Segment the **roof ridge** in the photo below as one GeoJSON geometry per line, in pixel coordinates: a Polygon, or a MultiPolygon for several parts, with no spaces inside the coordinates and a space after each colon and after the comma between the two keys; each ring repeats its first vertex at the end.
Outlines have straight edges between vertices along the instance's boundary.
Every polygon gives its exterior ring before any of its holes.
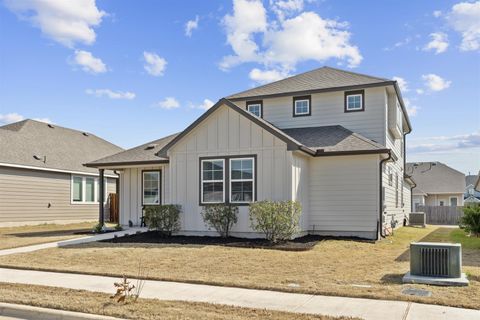
{"type": "Polygon", "coordinates": [[[355,72],[347,70],[345,70],[328,66],[324,66],[323,68],[331,69],[334,70],[347,73],[354,75],[357,75],[379,80],[384,81],[395,81],[395,80],[384,78],[374,76],[362,73],[355,72]]]}

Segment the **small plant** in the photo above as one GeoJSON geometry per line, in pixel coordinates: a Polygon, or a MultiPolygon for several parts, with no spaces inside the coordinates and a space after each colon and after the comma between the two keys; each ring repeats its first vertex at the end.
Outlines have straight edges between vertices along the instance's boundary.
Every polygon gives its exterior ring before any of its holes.
{"type": "Polygon", "coordinates": [[[250,220],[252,229],[265,234],[266,239],[272,243],[276,243],[279,241],[285,241],[291,239],[299,230],[299,223],[301,212],[301,206],[299,202],[295,201],[279,201],[275,202],[271,201],[260,201],[250,205],[250,220]]]}
{"type": "Polygon", "coordinates": [[[117,231],[122,231],[123,229],[123,228],[119,223],[115,225],[114,229],[117,231]]]}
{"type": "Polygon", "coordinates": [[[93,232],[96,233],[101,233],[103,230],[103,225],[100,223],[99,223],[95,225],[93,229],[93,232]]]}
{"type": "Polygon", "coordinates": [[[213,228],[224,238],[228,237],[231,229],[238,219],[238,207],[236,206],[220,204],[215,204],[211,205],[207,205],[203,207],[201,214],[205,223],[209,228],[213,228]]]}
{"type": "Polygon", "coordinates": [[[135,289],[135,285],[131,284],[130,285],[130,281],[128,281],[126,276],[124,274],[122,281],[120,282],[115,282],[114,285],[116,289],[116,293],[112,296],[109,298],[114,299],[116,299],[118,303],[123,302],[125,305],[131,297],[135,300],[139,297],[135,298],[131,295],[131,291],[135,289]]]}
{"type": "Polygon", "coordinates": [[[468,205],[464,206],[463,211],[464,215],[461,219],[461,227],[467,232],[474,236],[479,237],[480,235],[480,205],[476,204],[470,204],[472,205],[468,205]]]}
{"type": "Polygon", "coordinates": [[[177,205],[158,205],[154,206],[147,206],[145,209],[145,222],[149,229],[156,230],[164,235],[171,236],[174,231],[178,231],[180,228],[180,218],[181,206],[177,205]]]}

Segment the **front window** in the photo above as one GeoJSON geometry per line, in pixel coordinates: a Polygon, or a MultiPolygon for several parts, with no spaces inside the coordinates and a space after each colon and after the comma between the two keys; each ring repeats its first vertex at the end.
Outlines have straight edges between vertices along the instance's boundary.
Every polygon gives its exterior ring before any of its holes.
{"type": "Polygon", "coordinates": [[[309,115],[310,113],[310,101],[307,99],[299,99],[294,101],[294,114],[298,116],[299,115],[309,115]]]}
{"type": "Polygon", "coordinates": [[[143,205],[160,205],[160,171],[143,171],[143,205]]]}
{"type": "Polygon", "coordinates": [[[231,181],[230,190],[230,202],[235,203],[245,203],[252,202],[254,197],[254,158],[242,158],[240,159],[230,159],[230,183],[231,181]]]}
{"type": "Polygon", "coordinates": [[[201,160],[201,203],[221,203],[225,201],[224,190],[224,182],[225,176],[224,171],[225,159],[213,159],[209,160],[201,160]]]}
{"type": "Polygon", "coordinates": [[[85,178],[85,201],[88,202],[95,202],[95,185],[96,179],[92,177],[89,177],[85,178]]]}
{"type": "Polygon", "coordinates": [[[262,117],[262,102],[260,101],[257,101],[253,102],[247,102],[247,111],[248,111],[258,117],[262,117]]]}
{"type": "Polygon", "coordinates": [[[73,187],[72,194],[72,198],[73,202],[82,202],[83,200],[83,178],[81,177],[74,176],[72,180],[74,181],[72,183],[73,187]]]}

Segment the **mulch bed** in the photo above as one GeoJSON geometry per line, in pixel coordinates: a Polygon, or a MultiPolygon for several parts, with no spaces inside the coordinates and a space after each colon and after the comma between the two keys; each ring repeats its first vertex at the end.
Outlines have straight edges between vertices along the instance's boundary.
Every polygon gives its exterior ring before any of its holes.
{"type": "Polygon", "coordinates": [[[163,236],[157,232],[153,231],[146,232],[133,235],[128,235],[107,240],[103,240],[102,242],[120,243],[138,243],[161,244],[199,245],[217,245],[230,247],[251,248],[271,249],[289,251],[304,251],[312,249],[318,242],[325,239],[325,237],[310,235],[275,244],[271,244],[264,239],[250,239],[231,237],[226,238],[206,236],[183,236],[177,235],[169,237],[163,236]]]}

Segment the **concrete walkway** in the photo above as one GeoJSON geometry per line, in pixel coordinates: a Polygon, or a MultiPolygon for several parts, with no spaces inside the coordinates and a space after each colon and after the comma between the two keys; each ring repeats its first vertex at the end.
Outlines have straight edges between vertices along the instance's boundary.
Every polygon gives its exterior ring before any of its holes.
{"type": "MultiPolygon", "coordinates": [[[[435,319],[480,320],[480,311],[449,307],[397,301],[393,301],[300,294],[271,291],[236,288],[160,281],[146,281],[141,297],[157,299],[213,303],[244,307],[267,309],[303,313],[357,317],[369,320],[382,320],[386,319],[399,320],[422,320],[435,319]]],[[[0,282],[18,283],[51,286],[82,290],[101,292],[112,294],[114,290],[113,283],[120,279],[110,277],[35,271],[0,268],[0,282]]]]}
{"type": "Polygon", "coordinates": [[[61,247],[71,245],[93,242],[110,239],[121,236],[134,234],[140,232],[146,232],[147,228],[134,227],[125,230],[93,235],[77,238],[65,240],[33,245],[15,248],[9,249],[0,250],[0,256],[21,253],[30,252],[48,248],[61,247]]]}

